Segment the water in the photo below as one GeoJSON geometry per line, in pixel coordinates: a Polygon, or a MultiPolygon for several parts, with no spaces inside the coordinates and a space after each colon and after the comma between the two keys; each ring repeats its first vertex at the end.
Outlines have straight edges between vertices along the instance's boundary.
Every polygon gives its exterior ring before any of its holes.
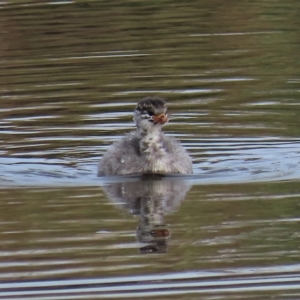
{"type": "Polygon", "coordinates": [[[70,1],[38,3],[20,0],[0,3],[1,24],[0,61],[0,207],[1,240],[0,255],[0,299],[81,299],[150,297],[160,299],[300,299],[299,230],[300,176],[299,81],[299,5],[298,1],[197,1],[182,3],[176,1],[111,3],[99,1],[70,1]],[[109,144],[133,129],[132,112],[137,101],[148,94],[167,98],[171,121],[164,127],[167,134],[176,136],[188,150],[193,159],[194,175],[147,178],[136,176],[102,179],[97,177],[97,163],[109,144]]]}

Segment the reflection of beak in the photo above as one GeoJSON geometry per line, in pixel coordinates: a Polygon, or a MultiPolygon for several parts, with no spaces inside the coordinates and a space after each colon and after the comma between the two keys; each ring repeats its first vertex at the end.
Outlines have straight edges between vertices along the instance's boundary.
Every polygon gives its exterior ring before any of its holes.
{"type": "Polygon", "coordinates": [[[158,123],[163,125],[164,124],[168,121],[168,118],[166,114],[158,114],[160,115],[156,115],[152,117],[153,120],[156,125],[158,123]]]}
{"type": "Polygon", "coordinates": [[[158,238],[166,238],[170,236],[170,233],[168,229],[154,229],[150,231],[150,233],[153,237],[158,238]]]}

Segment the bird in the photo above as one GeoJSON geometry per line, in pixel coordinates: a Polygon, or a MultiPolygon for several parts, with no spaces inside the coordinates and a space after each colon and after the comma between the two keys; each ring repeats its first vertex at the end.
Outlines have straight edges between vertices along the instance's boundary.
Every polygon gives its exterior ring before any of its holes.
{"type": "Polygon", "coordinates": [[[139,101],[134,111],[133,119],[136,126],[136,130],[131,132],[112,144],[104,154],[101,159],[98,165],[98,176],[113,176],[135,174],[193,174],[192,160],[189,155],[182,145],[173,137],[164,135],[162,128],[168,121],[167,105],[165,100],[159,97],[153,96],[149,96],[139,101]]]}

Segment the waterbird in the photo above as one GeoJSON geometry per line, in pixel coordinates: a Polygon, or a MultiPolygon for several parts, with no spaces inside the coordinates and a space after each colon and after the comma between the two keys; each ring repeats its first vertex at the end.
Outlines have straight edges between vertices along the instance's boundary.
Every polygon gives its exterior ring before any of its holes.
{"type": "Polygon", "coordinates": [[[168,121],[167,105],[165,100],[159,97],[153,96],[148,96],[138,102],[134,112],[133,119],[136,125],[136,130],[128,134],[121,139],[113,143],[104,154],[98,165],[98,176],[109,176],[135,174],[193,174],[192,161],[186,150],[182,146],[174,137],[164,135],[162,128],[168,121]]]}

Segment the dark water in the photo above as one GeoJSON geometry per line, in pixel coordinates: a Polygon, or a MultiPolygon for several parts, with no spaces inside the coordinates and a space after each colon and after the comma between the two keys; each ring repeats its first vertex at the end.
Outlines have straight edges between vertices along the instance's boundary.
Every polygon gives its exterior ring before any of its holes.
{"type": "Polygon", "coordinates": [[[89,299],[108,298],[211,299],[300,299],[300,170],[300,128],[299,124],[300,102],[300,42],[299,1],[158,1],[84,1],[40,2],[20,0],[0,2],[0,225],[0,299],[89,299]],[[177,137],[191,154],[194,165],[194,176],[154,178],[137,177],[101,179],[96,176],[98,162],[108,145],[133,129],[132,112],[137,101],[147,95],[156,95],[166,98],[171,116],[166,132],[177,137]]]}

